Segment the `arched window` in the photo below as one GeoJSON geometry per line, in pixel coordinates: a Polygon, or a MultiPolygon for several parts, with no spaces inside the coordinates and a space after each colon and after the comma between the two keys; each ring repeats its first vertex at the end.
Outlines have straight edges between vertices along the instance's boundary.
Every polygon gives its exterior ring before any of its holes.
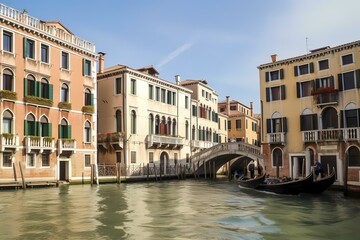
{"type": "Polygon", "coordinates": [[[198,126],[198,136],[197,140],[202,140],[202,133],[201,126],[198,126]]]}
{"type": "Polygon", "coordinates": [[[172,126],[172,135],[174,136],[178,135],[176,133],[176,121],[177,120],[173,119],[172,126]]]}
{"type": "Polygon", "coordinates": [[[195,140],[196,134],[196,129],[194,125],[193,124],[192,131],[192,140],[195,140]]]}
{"type": "Polygon", "coordinates": [[[71,138],[71,127],[66,120],[66,119],[63,118],[61,121],[60,125],[59,126],[59,138],[63,139],[70,138],[71,138]]]}
{"type": "Polygon", "coordinates": [[[84,127],[84,142],[86,143],[90,143],[91,141],[91,125],[89,121],[86,121],[84,127]]]}
{"type": "Polygon", "coordinates": [[[39,135],[43,137],[48,137],[52,135],[51,123],[49,123],[47,118],[44,116],[42,116],[40,120],[40,122],[39,135]]]}
{"type": "Polygon", "coordinates": [[[132,134],[136,134],[136,113],[133,109],[131,112],[131,132],[132,134]]]}
{"type": "Polygon", "coordinates": [[[43,98],[50,99],[50,91],[51,91],[49,83],[47,79],[43,78],[41,80],[41,97],[43,98]]]}
{"type": "Polygon", "coordinates": [[[69,88],[67,84],[63,83],[61,87],[61,102],[68,102],[69,100],[69,88]]]}
{"type": "Polygon", "coordinates": [[[3,126],[2,133],[13,133],[13,115],[9,110],[5,110],[7,111],[4,111],[3,115],[2,126],[3,126]]]}
{"type": "Polygon", "coordinates": [[[14,91],[13,85],[14,81],[14,77],[13,72],[8,69],[4,69],[3,74],[3,90],[14,91]]]}
{"type": "Polygon", "coordinates": [[[155,120],[155,134],[160,134],[160,119],[159,115],[156,115],[155,120]]]}
{"type": "Polygon", "coordinates": [[[28,96],[36,96],[36,90],[35,83],[36,81],[34,76],[32,75],[28,75],[26,80],[25,81],[24,87],[25,89],[25,95],[28,96]]]}
{"type": "Polygon", "coordinates": [[[32,114],[28,114],[26,119],[25,122],[25,135],[28,136],[34,136],[38,135],[36,133],[36,127],[35,116],[32,114]]]}
{"type": "Polygon", "coordinates": [[[115,114],[116,128],[116,132],[121,132],[122,130],[122,123],[121,110],[116,110],[115,114]]]}
{"type": "Polygon", "coordinates": [[[360,167],[360,153],[359,148],[355,147],[356,146],[351,146],[348,150],[347,152],[349,161],[349,166],[352,167],[360,167]]]}
{"type": "Polygon", "coordinates": [[[84,97],[84,105],[88,106],[92,106],[93,105],[92,100],[92,95],[90,89],[86,88],[85,90],[84,97]]]}
{"type": "Polygon", "coordinates": [[[283,163],[282,162],[282,153],[281,149],[277,148],[275,149],[274,149],[273,153],[273,157],[272,161],[273,159],[272,165],[275,167],[282,167],[283,163]]]}
{"type": "Polygon", "coordinates": [[[203,127],[202,134],[202,140],[205,141],[206,141],[206,131],[205,127],[203,127]]]}
{"type": "Polygon", "coordinates": [[[168,118],[167,121],[166,131],[166,135],[171,135],[171,128],[172,130],[171,125],[172,125],[171,118],[168,118]]]}
{"type": "Polygon", "coordinates": [[[165,117],[163,117],[161,118],[160,127],[160,134],[162,135],[166,134],[166,121],[165,117]]]}
{"type": "Polygon", "coordinates": [[[189,124],[187,120],[185,123],[185,139],[188,140],[189,138],[189,124]]]}
{"type": "Polygon", "coordinates": [[[149,114],[149,134],[151,134],[149,135],[154,134],[154,119],[153,114],[149,114]]]}
{"type": "Polygon", "coordinates": [[[334,128],[338,128],[338,120],[337,113],[336,109],[332,107],[327,107],[329,108],[324,109],[322,113],[322,128],[325,129],[334,128]]]}

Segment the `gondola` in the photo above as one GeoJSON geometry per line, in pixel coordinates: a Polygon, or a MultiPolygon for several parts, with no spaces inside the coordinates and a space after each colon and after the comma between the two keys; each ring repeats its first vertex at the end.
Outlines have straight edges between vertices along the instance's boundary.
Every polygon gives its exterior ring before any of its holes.
{"type": "Polygon", "coordinates": [[[271,183],[263,183],[259,184],[256,188],[258,190],[276,193],[279,194],[287,194],[296,195],[300,193],[305,191],[305,189],[308,189],[313,182],[313,175],[312,171],[309,175],[302,179],[289,181],[285,182],[271,183]]]}
{"type": "Polygon", "coordinates": [[[242,187],[251,188],[255,188],[260,184],[264,182],[265,178],[265,171],[261,176],[254,178],[242,178],[238,180],[237,179],[238,184],[242,187]]]}
{"type": "Polygon", "coordinates": [[[333,170],[331,174],[330,175],[315,181],[314,181],[306,188],[304,190],[305,193],[320,194],[331,186],[335,181],[336,176],[335,175],[335,168],[333,168],[333,170]]]}

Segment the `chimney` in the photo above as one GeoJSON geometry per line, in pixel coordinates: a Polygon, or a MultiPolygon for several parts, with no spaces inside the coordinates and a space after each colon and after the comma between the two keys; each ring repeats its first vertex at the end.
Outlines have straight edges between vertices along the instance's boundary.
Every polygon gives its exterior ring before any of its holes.
{"type": "Polygon", "coordinates": [[[230,112],[230,103],[229,96],[226,96],[226,115],[229,116],[230,112]]]}
{"type": "Polygon", "coordinates": [[[99,54],[99,66],[98,73],[103,73],[104,69],[105,53],[101,52],[97,53],[99,54]]]}
{"type": "Polygon", "coordinates": [[[250,116],[253,116],[253,102],[250,102],[250,116]]]}
{"type": "Polygon", "coordinates": [[[270,56],[272,57],[271,58],[273,63],[277,61],[277,56],[278,55],[274,54],[270,56]]]}
{"type": "Polygon", "coordinates": [[[176,86],[177,85],[179,85],[180,81],[180,75],[175,75],[176,86]]]}

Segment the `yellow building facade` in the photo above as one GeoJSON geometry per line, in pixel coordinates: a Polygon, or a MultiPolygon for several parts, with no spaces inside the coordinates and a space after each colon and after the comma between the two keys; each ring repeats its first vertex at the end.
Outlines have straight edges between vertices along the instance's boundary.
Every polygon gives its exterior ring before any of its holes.
{"type": "Polygon", "coordinates": [[[336,169],[336,184],[343,184],[347,181],[355,185],[359,183],[360,167],[360,86],[360,40],[331,48],[327,47],[313,50],[307,54],[283,60],[278,60],[276,55],[271,56],[273,61],[259,66],[260,81],[262,145],[266,170],[271,175],[283,176],[284,175],[296,178],[308,175],[316,159],[320,161],[326,174],[336,169]]]}
{"type": "Polygon", "coordinates": [[[96,67],[97,55],[95,51],[95,45],[77,37],[59,22],[50,22],[42,21],[31,16],[26,11],[22,12],[0,4],[0,72],[1,76],[0,103],[0,114],[1,118],[0,133],[0,180],[13,180],[16,176],[20,178],[21,169],[25,179],[56,180],[70,181],[90,177],[91,164],[96,164],[96,84],[96,67]]]}

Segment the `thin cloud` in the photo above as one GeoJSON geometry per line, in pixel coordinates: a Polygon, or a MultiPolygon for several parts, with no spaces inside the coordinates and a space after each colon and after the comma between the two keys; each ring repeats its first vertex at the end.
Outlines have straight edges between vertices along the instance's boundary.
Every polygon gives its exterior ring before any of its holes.
{"type": "Polygon", "coordinates": [[[161,61],[158,65],[159,68],[167,64],[173,60],[181,54],[186,51],[190,48],[192,47],[193,43],[185,43],[172,52],[161,61]]]}

